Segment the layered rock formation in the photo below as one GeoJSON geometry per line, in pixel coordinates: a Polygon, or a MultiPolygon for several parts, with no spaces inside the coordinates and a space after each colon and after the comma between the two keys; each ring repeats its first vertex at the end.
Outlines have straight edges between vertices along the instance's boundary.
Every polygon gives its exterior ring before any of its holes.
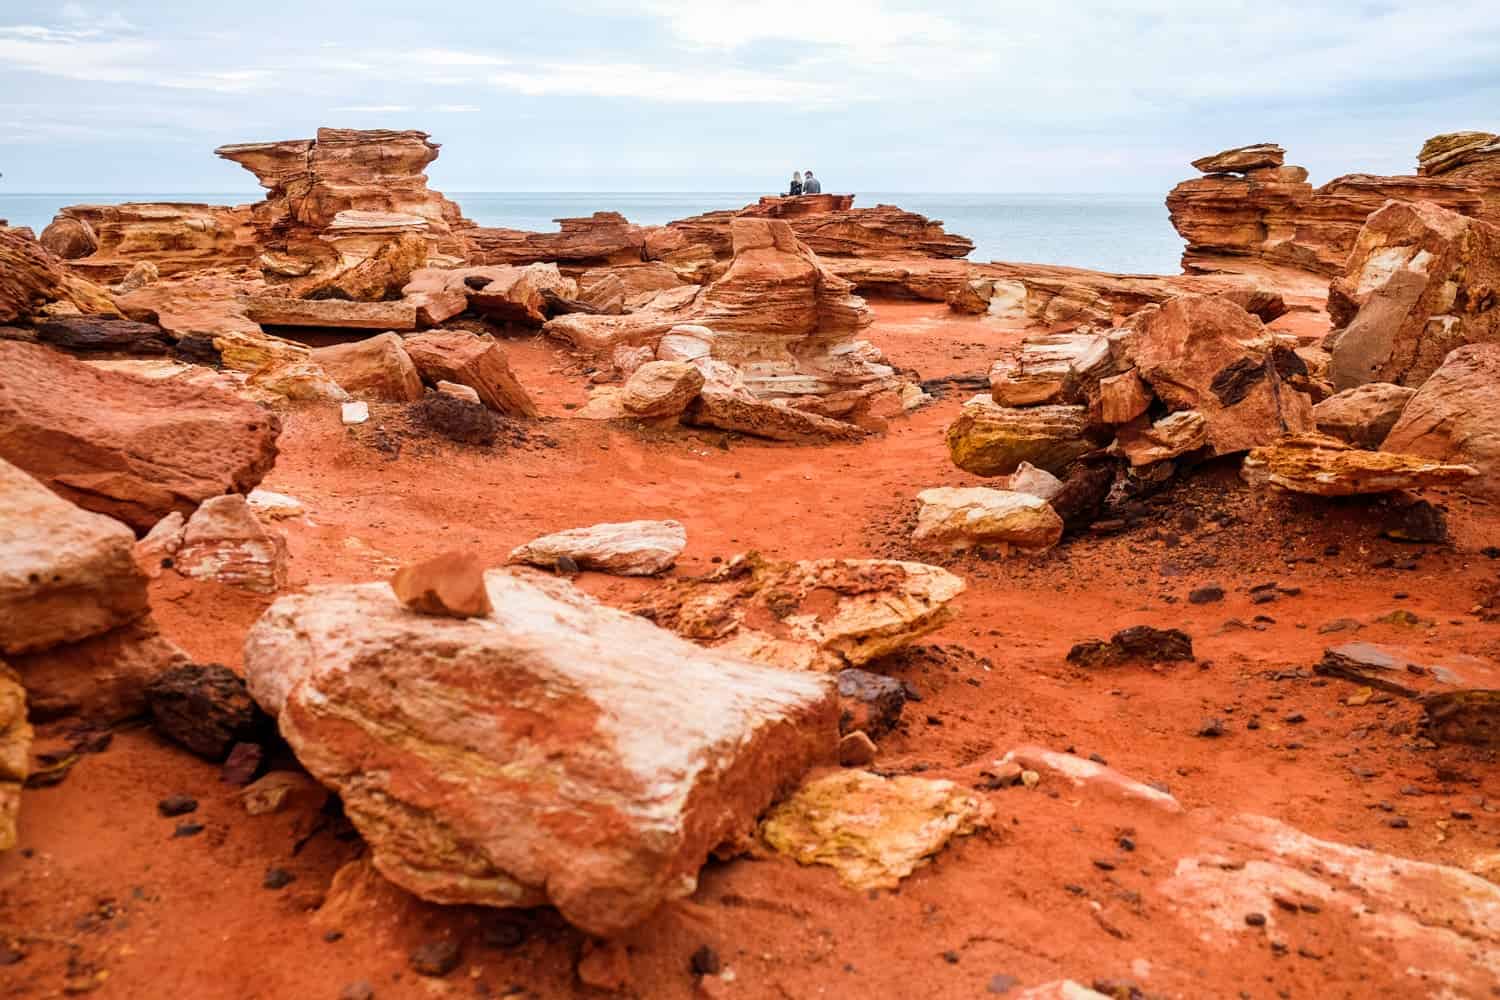
{"type": "Polygon", "coordinates": [[[1235,155],[1245,151],[1229,151],[1194,163],[1209,176],[1180,183],[1166,198],[1172,222],[1188,244],[1183,257],[1183,268],[1190,272],[1234,271],[1243,257],[1289,265],[1329,276],[1342,274],[1364,220],[1388,200],[1432,202],[1460,214],[1500,223],[1500,139],[1482,132],[1432,138],[1423,148],[1419,175],[1390,177],[1356,174],[1339,177],[1316,189],[1309,184],[1304,168],[1278,165],[1279,156],[1235,155]]]}
{"type": "Polygon", "coordinates": [[[119,312],[112,299],[100,288],[67,272],[60,261],[39,244],[21,231],[0,227],[0,324],[60,312],[65,314],[82,312],[118,316],[119,312]]]}
{"type": "Polygon", "coordinates": [[[257,254],[255,230],[250,225],[251,210],[248,206],[232,207],[190,203],[128,203],[116,205],[79,205],[63,208],[39,237],[42,244],[81,273],[100,281],[117,281],[142,261],[152,263],[162,276],[209,267],[249,263],[257,254]]]}
{"type": "Polygon", "coordinates": [[[253,628],[246,642],[245,665],[249,686],[311,774],[340,794],[347,814],[370,845],[376,867],[394,883],[429,900],[506,907],[556,906],[567,920],[600,937],[619,933],[646,918],[661,902],[691,894],[711,849],[749,834],[759,813],[812,764],[831,759],[837,738],[838,700],[828,679],[770,669],[697,647],[635,616],[605,608],[563,582],[526,572],[492,571],[486,577],[491,613],[479,619],[438,618],[406,609],[385,584],[318,588],[277,602],[253,628]]]}
{"type": "Polygon", "coordinates": [[[274,463],[280,419],[261,407],[217,390],[175,382],[154,383],[94,368],[45,347],[0,340],[0,455],[85,509],[111,515],[143,534],[173,509],[190,515],[204,499],[230,492],[247,492],[258,484],[274,463]]]}

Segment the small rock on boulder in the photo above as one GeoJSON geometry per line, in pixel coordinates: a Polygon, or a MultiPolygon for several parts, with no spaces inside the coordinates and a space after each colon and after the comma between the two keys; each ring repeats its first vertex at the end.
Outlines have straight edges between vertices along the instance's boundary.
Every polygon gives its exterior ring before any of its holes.
{"type": "Polygon", "coordinates": [[[392,577],[391,586],[399,600],[406,606],[422,613],[463,618],[487,616],[492,610],[484,583],[484,566],[473,553],[454,551],[404,566],[392,577]]]}
{"type": "Polygon", "coordinates": [[[1245,173],[1257,169],[1279,167],[1284,164],[1285,148],[1273,143],[1261,143],[1231,149],[1192,161],[1192,166],[1204,174],[1230,173],[1245,173]]]}

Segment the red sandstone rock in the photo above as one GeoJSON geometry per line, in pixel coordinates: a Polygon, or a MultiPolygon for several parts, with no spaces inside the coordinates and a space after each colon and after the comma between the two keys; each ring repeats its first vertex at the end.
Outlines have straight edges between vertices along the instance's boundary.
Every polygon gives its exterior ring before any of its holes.
{"type": "Polygon", "coordinates": [[[417,368],[405,348],[403,339],[395,333],[388,332],[367,339],[315,349],[311,357],[346,391],[354,396],[370,400],[400,402],[416,401],[422,397],[422,382],[417,368]]]}
{"type": "Polygon", "coordinates": [[[478,227],[468,230],[465,235],[471,247],[468,258],[472,263],[489,265],[552,262],[593,266],[640,261],[647,230],[630,223],[617,212],[596,212],[589,217],[557,219],[561,229],[556,233],[538,233],[498,228],[478,227]]]}
{"type": "Polygon", "coordinates": [[[398,885],[432,901],[513,907],[553,904],[567,920],[595,935],[614,935],[646,919],[662,902],[693,893],[699,869],[715,846],[750,834],[757,816],[812,764],[831,760],[838,735],[838,701],[829,679],[763,667],[689,643],[638,617],[604,607],[562,581],[526,571],[495,570],[485,575],[492,612],[481,619],[440,619],[407,610],[384,584],[324,587],[279,600],[250,631],[244,663],[250,688],[312,775],[341,794],[348,816],[369,843],[377,869],[398,885]]]}
{"type": "Polygon", "coordinates": [[[1191,166],[1206,174],[1229,173],[1246,173],[1252,170],[1279,167],[1284,163],[1285,148],[1272,143],[1262,143],[1229,150],[1193,161],[1191,166]]]}
{"type": "Polygon", "coordinates": [[[73,715],[89,722],[111,723],[142,715],[146,709],[145,690],[151,681],[165,671],[187,664],[187,653],[162,636],[150,615],[126,625],[80,641],[6,659],[20,675],[26,688],[32,718],[40,722],[73,715]]]}
{"type": "Polygon", "coordinates": [[[492,610],[484,581],[484,566],[472,552],[454,551],[403,566],[391,579],[391,586],[398,599],[409,608],[426,614],[465,618],[488,616],[492,610]]]}
{"type": "Polygon", "coordinates": [[[1433,373],[1451,350],[1464,344],[1500,341],[1500,227],[1465,217],[1432,204],[1391,202],[1369,217],[1350,256],[1347,272],[1331,283],[1328,309],[1335,323],[1345,325],[1329,339],[1332,354],[1329,375],[1336,389],[1347,389],[1370,381],[1417,387],[1433,373]]]}
{"type": "Polygon", "coordinates": [[[70,269],[99,281],[120,281],[137,263],[150,262],[165,276],[202,268],[249,262],[256,254],[255,235],[249,223],[250,209],[191,203],[127,203],[115,205],[76,205],[63,208],[41,235],[42,243],[69,263],[70,269]]]}
{"type": "Polygon", "coordinates": [[[1383,450],[1474,466],[1481,474],[1464,485],[1465,490],[1491,498],[1500,497],[1500,397],[1494,389],[1500,382],[1500,344],[1474,344],[1453,351],[1407,403],[1401,415],[1381,445],[1383,450]]]}
{"type": "Polygon", "coordinates": [[[119,314],[110,296],[90,282],[68,275],[59,261],[42,246],[19,231],[0,227],[0,325],[42,313],[50,303],[63,303],[85,313],[119,314]]]}
{"type": "Polygon", "coordinates": [[[1274,362],[1274,339],[1258,320],[1231,302],[1211,296],[1181,296],[1158,308],[1140,312],[1124,345],[1125,356],[1157,395],[1174,410],[1195,410],[1202,414],[1214,454],[1228,454],[1271,443],[1283,435],[1313,430],[1310,398],[1286,385],[1274,362]]]}
{"type": "Polygon", "coordinates": [[[409,301],[360,302],[337,299],[306,300],[275,295],[255,295],[245,302],[245,314],[254,322],[266,325],[338,329],[407,331],[417,329],[417,306],[409,301]]]}
{"type": "Polygon", "coordinates": [[[1339,393],[1316,404],[1312,410],[1318,431],[1360,448],[1379,448],[1417,390],[1387,383],[1368,383],[1339,393]]]}
{"type": "Polygon", "coordinates": [[[141,618],[149,612],[145,578],[133,560],[134,536],[128,528],[111,518],[77,508],[10,463],[0,460],[0,653],[13,654],[29,652],[97,635],[141,618]]]}
{"type": "Polygon", "coordinates": [[[433,384],[441,380],[468,386],[477,392],[482,403],[493,411],[515,416],[535,417],[538,412],[527,391],[514,376],[502,345],[489,336],[481,336],[460,330],[434,330],[407,337],[402,344],[422,378],[433,384]]]}
{"type": "Polygon", "coordinates": [[[189,514],[207,497],[253,489],[274,464],[280,420],[262,407],[216,390],[181,383],[148,381],[97,369],[52,350],[34,345],[0,341],[0,455],[81,507],[118,518],[142,534],[173,509],[189,514]]]}

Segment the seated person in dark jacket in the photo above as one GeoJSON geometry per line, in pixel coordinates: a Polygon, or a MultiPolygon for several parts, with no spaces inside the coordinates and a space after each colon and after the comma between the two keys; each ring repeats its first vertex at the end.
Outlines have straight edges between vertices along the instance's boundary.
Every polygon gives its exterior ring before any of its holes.
{"type": "Polygon", "coordinates": [[[794,171],[790,184],[788,194],[790,196],[800,196],[803,192],[803,186],[802,175],[799,171],[794,171]]]}
{"type": "Polygon", "coordinates": [[[808,170],[805,175],[805,179],[802,188],[802,193],[807,194],[821,194],[821,185],[818,179],[814,176],[812,171],[808,170]]]}

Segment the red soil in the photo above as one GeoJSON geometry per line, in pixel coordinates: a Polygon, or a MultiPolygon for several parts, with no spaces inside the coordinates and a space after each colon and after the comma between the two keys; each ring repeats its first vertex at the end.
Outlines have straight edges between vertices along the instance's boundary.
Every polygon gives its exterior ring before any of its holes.
{"type": "MultiPolygon", "coordinates": [[[[1343,705],[1353,687],[1311,677],[1323,648],[1353,636],[1318,634],[1322,623],[1409,609],[1431,626],[1367,625],[1357,636],[1443,655],[1500,653],[1500,629],[1468,613],[1497,570],[1478,550],[1500,542],[1500,520],[1492,509],[1447,496],[1453,546],[1408,546],[1378,538],[1379,505],[1306,503],[1249,493],[1228,469],[1208,469],[1146,505],[1143,520],[1115,536],[1084,535],[1037,559],[948,559],[970,586],[952,623],[890,669],[922,692],[899,731],[882,742],[878,768],[973,783],[1006,749],[1029,742],[1096,755],[1139,780],[1166,782],[1186,808],[1265,813],[1321,837],[1459,866],[1500,847],[1500,771],[1478,751],[1418,748],[1410,703],[1343,705]],[[1190,632],[1200,664],[1077,670],[1063,660],[1072,642],[1141,622],[1190,632]],[[1268,605],[1251,605],[1247,589],[1268,579],[1303,589],[1268,605]],[[1187,592],[1212,581],[1228,593],[1222,604],[1188,605],[1187,592]],[[1194,736],[1206,716],[1225,719],[1230,733],[1214,741],[1194,736]],[[1262,629],[1222,627],[1263,614],[1262,629]],[[1416,568],[1372,568],[1387,555],[1416,568]]],[[[548,912],[503,915],[402,901],[356,906],[327,941],[328,919],[312,917],[338,867],[358,854],[358,843],[323,830],[293,851],[318,820],[308,809],[250,818],[214,768],[138,729],[117,733],[106,753],[86,757],[59,786],[25,793],[19,850],[0,856],[0,938],[27,956],[0,969],[0,998],[57,996],[69,979],[107,971],[99,997],[336,998],[345,984],[366,979],[379,997],[594,995],[574,974],[585,940],[548,912]],[[446,935],[463,940],[463,964],[443,981],[420,978],[406,964],[410,947],[446,935]],[[196,796],[204,834],[176,840],[154,803],[173,792],[196,796]],[[297,876],[280,892],[260,886],[273,865],[297,876]],[[495,948],[497,922],[524,932],[495,948]]],[[[985,792],[997,810],[992,830],[958,842],[891,892],[851,894],[830,871],[771,857],[709,864],[694,897],[670,906],[626,938],[632,991],[645,998],[693,996],[690,955],[709,944],[735,976],[723,996],[980,997],[997,974],[1031,985],[1063,977],[1132,979],[1152,995],[1321,997],[1395,995],[1411,985],[1383,981],[1330,915],[1306,914],[1282,933],[1291,953],[1275,957],[1264,934],[1244,934],[1225,952],[1198,941],[1192,924],[1152,891],[1196,836],[1181,819],[1083,792],[1047,775],[1038,788],[985,792]]],[[[378,430],[342,428],[335,407],[291,411],[268,487],[300,498],[309,516],[283,523],[292,550],[292,586],[383,577],[395,563],[462,546],[497,564],[513,546],[547,531],[608,520],[675,516],[687,525],[690,545],[676,573],[706,572],[713,559],[753,548],[775,557],[909,555],[904,528],[919,489],[981,482],[949,463],[941,434],[967,392],[956,388],[876,439],[849,446],[798,449],[685,429],[670,433],[556,418],[533,424],[531,442],[487,451],[407,437],[397,456],[373,446],[378,430]]],[[[928,377],[979,372],[1021,332],[929,304],[882,303],[872,336],[896,363],[928,377]]],[[[269,600],[165,574],[152,591],[162,630],[200,660],[238,665],[244,633],[269,600]]],[[[580,369],[549,343],[513,342],[512,365],[551,419],[584,399],[580,369]]],[[[646,584],[587,574],[579,583],[607,601],[621,604],[646,584]]],[[[376,417],[396,438],[397,408],[374,407],[376,417]]]]}

